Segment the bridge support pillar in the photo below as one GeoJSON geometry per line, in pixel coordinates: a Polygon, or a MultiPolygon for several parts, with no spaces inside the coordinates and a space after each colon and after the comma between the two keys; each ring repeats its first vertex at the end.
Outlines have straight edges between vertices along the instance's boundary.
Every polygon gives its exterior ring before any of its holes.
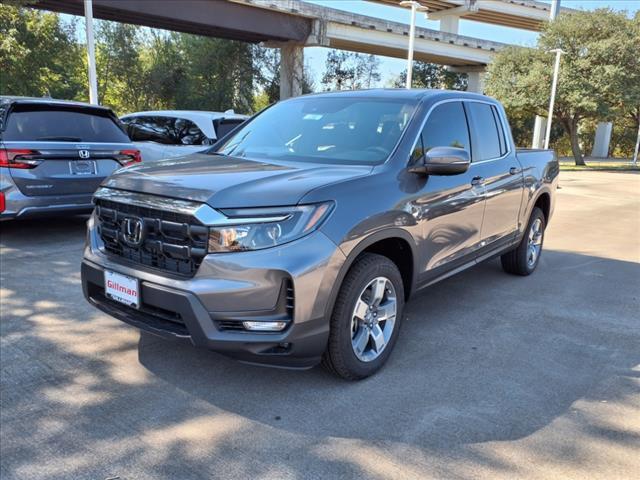
{"type": "Polygon", "coordinates": [[[302,44],[286,43],[280,46],[281,57],[280,72],[280,99],[283,100],[292,97],[298,96],[302,94],[304,63],[304,47],[302,44]]]}
{"type": "Polygon", "coordinates": [[[593,147],[591,155],[594,157],[599,157],[604,158],[608,156],[613,124],[610,122],[600,122],[597,126],[593,147]]]}
{"type": "Polygon", "coordinates": [[[531,148],[540,149],[544,148],[544,143],[546,128],[547,121],[546,117],[536,115],[535,119],[533,136],[531,148]]]}
{"type": "Polygon", "coordinates": [[[468,73],[468,78],[467,91],[472,92],[478,93],[482,94],[484,90],[484,72],[478,71],[472,71],[468,73]]]}
{"type": "Polygon", "coordinates": [[[459,25],[459,21],[460,17],[455,15],[444,15],[440,20],[440,31],[449,33],[458,34],[459,25]]]}

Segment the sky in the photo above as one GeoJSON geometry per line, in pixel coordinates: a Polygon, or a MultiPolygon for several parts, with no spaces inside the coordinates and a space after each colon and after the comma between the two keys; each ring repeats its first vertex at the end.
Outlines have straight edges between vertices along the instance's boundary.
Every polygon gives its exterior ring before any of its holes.
{"type": "MultiPolygon", "coordinates": [[[[472,37],[525,46],[535,45],[538,34],[534,32],[461,19],[459,25],[459,34],[472,37]]],[[[409,11],[401,8],[373,3],[360,0],[305,0],[311,3],[365,15],[382,18],[393,21],[408,23],[410,18],[409,11]]],[[[608,8],[633,12],[640,10],[640,0],[561,0],[561,6],[577,9],[588,10],[593,10],[597,8],[608,8]]],[[[305,51],[305,59],[317,87],[319,87],[328,49],[319,47],[307,47],[305,51]]],[[[381,86],[385,86],[402,72],[406,67],[406,60],[384,57],[380,57],[381,61],[380,68],[382,76],[381,86]]],[[[439,22],[426,20],[423,13],[416,16],[416,22],[417,26],[439,30],[439,22]]]]}

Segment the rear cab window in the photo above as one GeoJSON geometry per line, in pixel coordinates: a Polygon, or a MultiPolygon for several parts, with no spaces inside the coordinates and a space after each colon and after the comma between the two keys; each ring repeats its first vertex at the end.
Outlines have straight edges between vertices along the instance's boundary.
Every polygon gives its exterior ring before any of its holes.
{"type": "Polygon", "coordinates": [[[129,139],[110,111],[101,109],[93,109],[89,107],[82,107],[61,105],[37,104],[18,104],[13,105],[7,116],[4,128],[1,133],[3,141],[40,141],[75,142],[129,143],[129,139]]]}
{"type": "Polygon", "coordinates": [[[506,144],[502,127],[494,107],[487,103],[474,102],[470,101],[465,103],[470,123],[472,135],[472,160],[475,162],[496,159],[506,154],[506,144]]]}

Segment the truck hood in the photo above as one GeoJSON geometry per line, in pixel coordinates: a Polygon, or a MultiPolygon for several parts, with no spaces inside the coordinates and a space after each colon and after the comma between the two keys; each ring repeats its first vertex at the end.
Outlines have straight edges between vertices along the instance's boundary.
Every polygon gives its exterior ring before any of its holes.
{"type": "Polygon", "coordinates": [[[316,188],[369,174],[373,168],[369,166],[347,166],[250,160],[242,158],[197,153],[188,156],[140,164],[117,171],[102,184],[107,187],[206,203],[215,208],[231,208],[294,205],[305,195],[316,188]]]}

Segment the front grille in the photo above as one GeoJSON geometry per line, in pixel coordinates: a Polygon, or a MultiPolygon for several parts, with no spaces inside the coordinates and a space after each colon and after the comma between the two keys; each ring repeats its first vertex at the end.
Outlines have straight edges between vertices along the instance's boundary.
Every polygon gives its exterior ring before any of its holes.
{"type": "Polygon", "coordinates": [[[104,243],[106,253],[134,263],[184,276],[194,276],[206,253],[208,234],[208,229],[193,217],[185,214],[148,208],[101,199],[97,199],[96,204],[97,225],[98,233],[104,243]],[[125,242],[126,220],[140,221],[141,241],[137,244],[125,242]]]}

